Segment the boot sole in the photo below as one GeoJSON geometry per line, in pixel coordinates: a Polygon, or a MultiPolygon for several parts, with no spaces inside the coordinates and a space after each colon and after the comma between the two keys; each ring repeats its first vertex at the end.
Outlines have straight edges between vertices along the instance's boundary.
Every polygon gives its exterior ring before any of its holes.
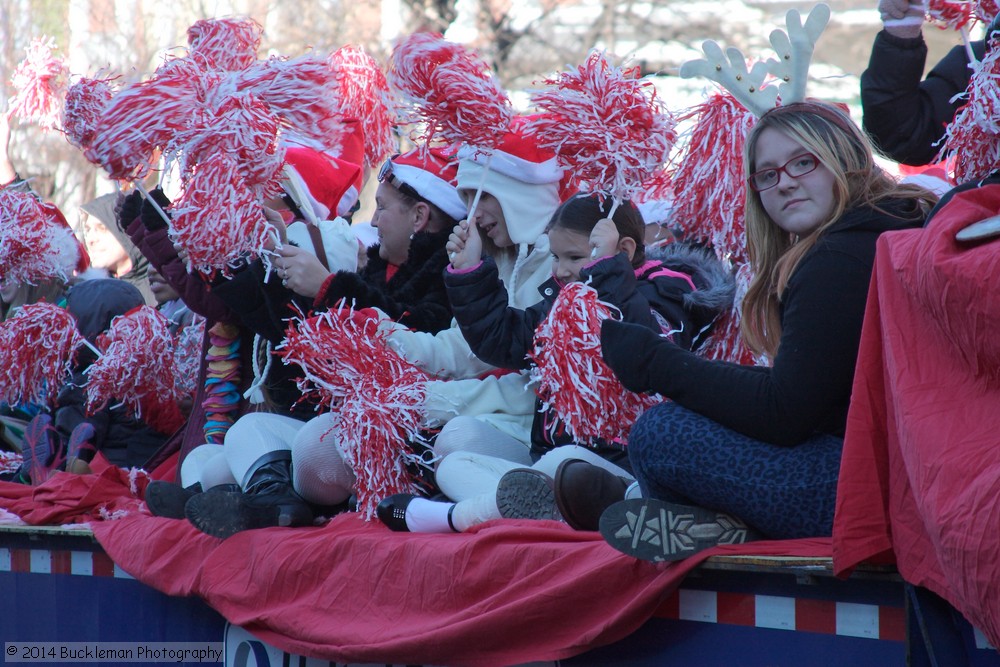
{"type": "Polygon", "coordinates": [[[557,506],[552,481],[547,475],[536,470],[526,468],[512,470],[502,476],[496,492],[496,501],[502,517],[511,519],[562,520],[562,516],[557,506]]]}
{"type": "Polygon", "coordinates": [[[190,490],[173,483],[158,481],[153,481],[147,486],[144,499],[151,514],[160,517],[176,519],[186,519],[185,510],[186,503],[194,496],[203,493],[236,492],[240,490],[239,486],[235,484],[225,484],[212,487],[203,492],[190,490]]]}
{"type": "Polygon", "coordinates": [[[275,505],[262,507],[251,504],[246,495],[242,493],[220,492],[222,493],[202,493],[191,498],[185,505],[185,514],[188,520],[203,533],[224,539],[242,531],[273,527],[288,527],[312,525],[313,515],[304,507],[289,505],[275,505]]]}
{"type": "Polygon", "coordinates": [[[615,503],[602,514],[600,521],[600,531],[605,540],[614,548],[632,557],[655,562],[681,560],[711,547],[726,544],[740,544],[760,538],[745,523],[729,515],[702,508],[650,499],[634,499],[615,503]]]}
{"type": "Polygon", "coordinates": [[[168,482],[153,481],[146,487],[145,500],[149,512],[155,516],[176,519],[185,519],[185,503],[197,493],[168,482]]]}

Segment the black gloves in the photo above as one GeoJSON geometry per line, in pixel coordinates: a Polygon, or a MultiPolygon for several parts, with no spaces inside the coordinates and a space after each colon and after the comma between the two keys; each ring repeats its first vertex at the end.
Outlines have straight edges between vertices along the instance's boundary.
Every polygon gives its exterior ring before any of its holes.
{"type": "Polygon", "coordinates": [[[133,192],[119,200],[116,212],[116,221],[117,225],[122,232],[126,232],[128,226],[132,224],[140,215],[143,199],[141,193],[137,191],[133,192]]]}
{"type": "Polygon", "coordinates": [[[654,390],[651,386],[651,374],[658,370],[651,367],[655,349],[662,345],[673,345],[669,341],[662,338],[649,328],[639,325],[608,319],[602,322],[601,332],[602,358],[614,372],[619,381],[630,391],[640,393],[654,390]]]}
{"type": "MultiPolygon", "coordinates": [[[[144,199],[142,203],[140,216],[143,224],[148,231],[155,231],[167,227],[167,223],[153,205],[150,201],[144,199]]],[[[165,213],[170,201],[159,187],[149,192],[149,197],[153,199],[165,213]]]]}

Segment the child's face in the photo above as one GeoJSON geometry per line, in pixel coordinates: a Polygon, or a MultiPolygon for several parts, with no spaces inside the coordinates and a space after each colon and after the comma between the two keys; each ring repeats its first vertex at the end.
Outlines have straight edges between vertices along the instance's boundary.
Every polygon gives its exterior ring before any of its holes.
{"type": "Polygon", "coordinates": [[[169,301],[179,298],[179,294],[164,280],[162,276],[154,267],[150,266],[148,269],[147,276],[150,289],[159,305],[169,301]]]}
{"type": "Polygon", "coordinates": [[[475,222],[480,230],[499,248],[505,248],[515,245],[510,237],[502,208],[498,200],[493,195],[483,192],[478,203],[474,215],[475,222]]]}
{"type": "Polygon", "coordinates": [[[550,248],[553,259],[553,275],[562,283],[576,282],[580,280],[580,270],[590,261],[591,250],[589,242],[589,235],[559,227],[553,227],[548,233],[550,248]]]}

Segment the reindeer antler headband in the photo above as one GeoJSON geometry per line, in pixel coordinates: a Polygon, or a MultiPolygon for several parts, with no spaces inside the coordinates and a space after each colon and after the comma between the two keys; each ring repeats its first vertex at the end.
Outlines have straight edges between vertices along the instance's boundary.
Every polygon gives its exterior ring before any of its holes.
{"type": "Polygon", "coordinates": [[[831,8],[825,4],[819,4],[812,9],[803,24],[799,11],[792,9],[786,15],[787,32],[777,29],[770,33],[770,42],[778,57],[755,63],[748,71],[746,60],[738,48],[730,47],[724,51],[715,41],[705,41],[702,46],[707,58],[683,63],[679,72],[682,78],[704,77],[719,83],[757,117],[779,104],[785,105],[804,100],[809,66],[815,44],[829,21],[831,8]],[[766,86],[768,74],[780,81],[776,86],[766,86]]]}

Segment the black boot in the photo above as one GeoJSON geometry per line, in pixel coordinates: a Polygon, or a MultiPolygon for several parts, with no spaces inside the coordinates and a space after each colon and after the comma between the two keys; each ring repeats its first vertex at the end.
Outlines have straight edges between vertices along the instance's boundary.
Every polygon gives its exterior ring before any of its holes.
{"type": "Polygon", "coordinates": [[[191,497],[185,505],[185,514],[189,521],[201,531],[215,537],[226,538],[238,532],[246,530],[279,526],[288,527],[312,525],[314,516],[310,506],[293,490],[291,480],[291,455],[287,449],[266,454],[251,467],[243,484],[244,492],[201,493],[191,497]]]}
{"type": "MultiPolygon", "coordinates": [[[[185,506],[188,500],[203,491],[200,482],[187,487],[174,483],[156,480],[149,483],[145,492],[145,500],[147,507],[152,515],[166,518],[185,519],[185,506]]],[[[240,487],[236,484],[224,484],[211,487],[206,491],[210,493],[225,492],[240,492],[240,487]]]]}

